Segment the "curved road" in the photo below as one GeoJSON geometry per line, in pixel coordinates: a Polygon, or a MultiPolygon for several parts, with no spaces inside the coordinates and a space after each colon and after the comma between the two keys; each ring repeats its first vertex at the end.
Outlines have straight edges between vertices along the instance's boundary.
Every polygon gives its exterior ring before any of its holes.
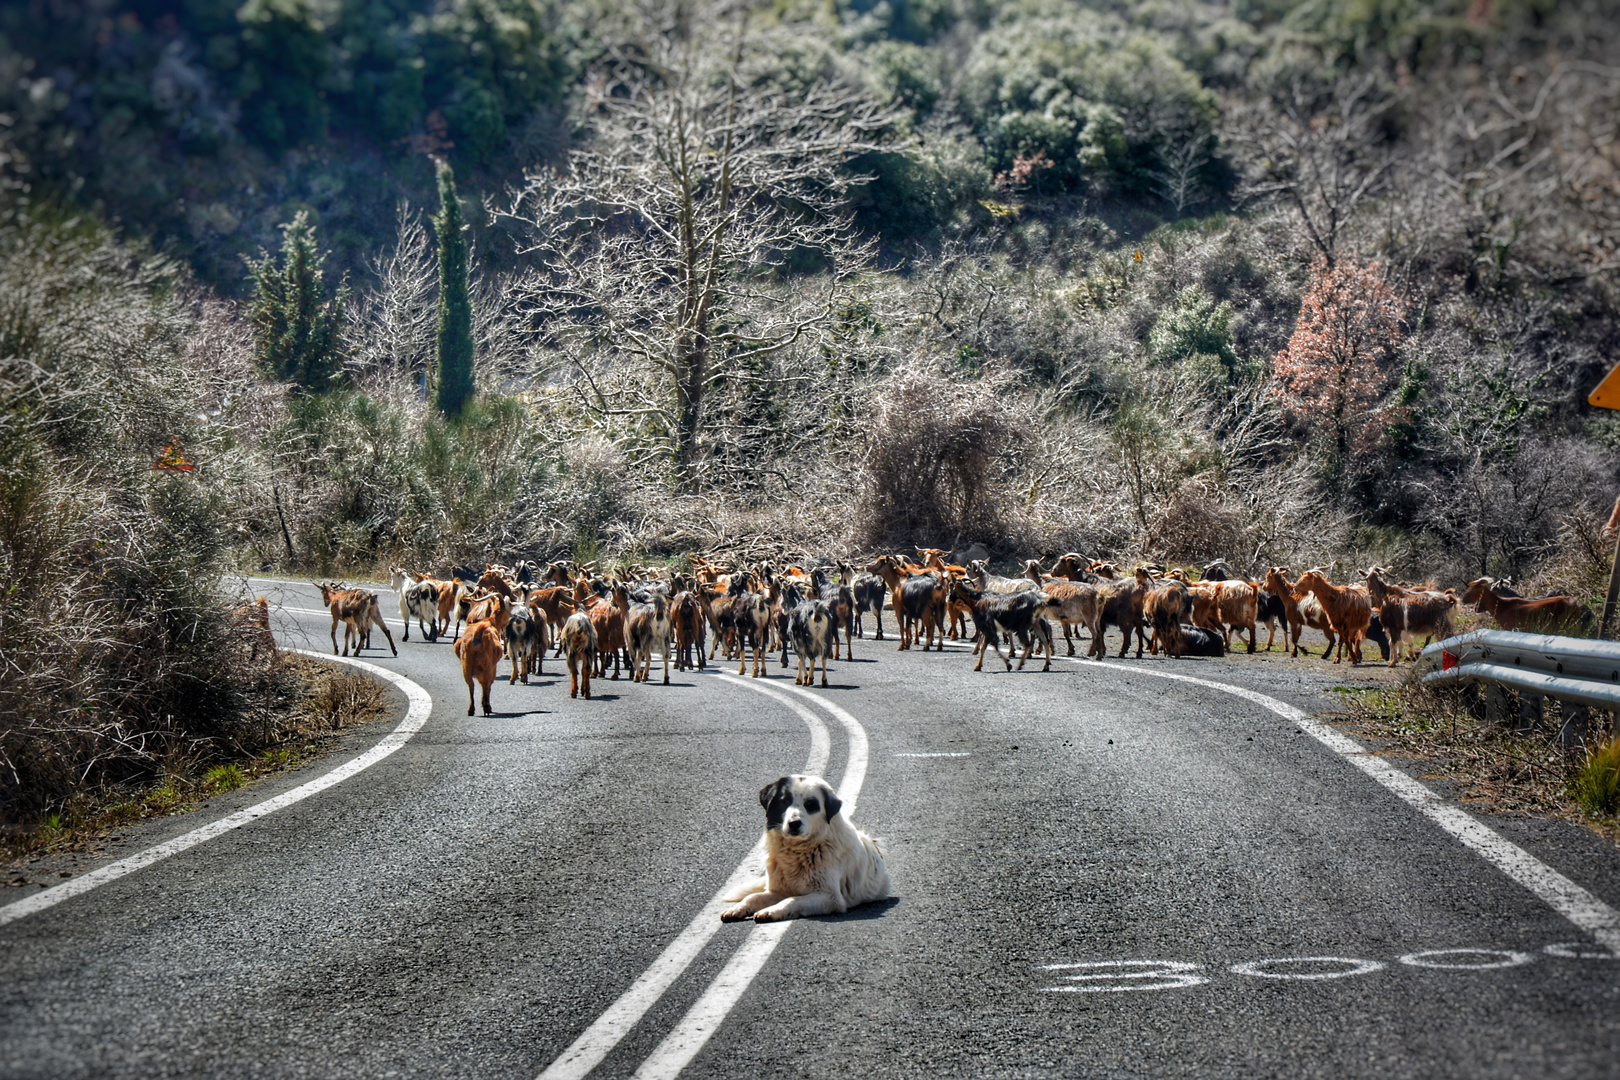
{"type": "MultiPolygon", "coordinates": [[[[796,691],[788,668],[756,682],[672,671],[673,686],[598,681],[595,701],[570,701],[561,663],[527,687],[496,684],[494,718],[465,716],[465,688],[447,642],[418,642],[415,632],[396,660],[374,648],[365,659],[414,679],[435,702],[425,727],[388,758],[310,798],[55,906],[0,926],[0,1075],[7,1077],[298,1076],[447,1077],[628,1076],[1613,1076],[1620,1043],[1620,961],[1553,907],[1294,722],[1248,699],[1152,674],[1162,670],[1253,688],[1314,713],[1333,674],[1277,665],[1144,659],[976,675],[962,651],[896,653],[892,642],[858,641],[856,662],[833,663],[829,690],[796,691]],[[763,822],[755,792],[772,778],[825,760],[824,775],[858,779],[867,753],[855,822],[882,840],[898,897],[885,904],[776,929],[708,924],[714,896],[755,848],[763,822]],[[685,943],[691,963],[671,966],[671,949],[685,943]]],[[[1588,892],[1593,904],[1620,907],[1620,862],[1613,848],[1573,825],[1481,816],[1494,833],[1588,892]]],[[[157,842],[298,785],[340,762],[336,757],[147,828],[140,843],[157,842]]],[[[325,650],[327,620],[308,585],[255,582],[276,603],[283,642],[325,650]]]]}

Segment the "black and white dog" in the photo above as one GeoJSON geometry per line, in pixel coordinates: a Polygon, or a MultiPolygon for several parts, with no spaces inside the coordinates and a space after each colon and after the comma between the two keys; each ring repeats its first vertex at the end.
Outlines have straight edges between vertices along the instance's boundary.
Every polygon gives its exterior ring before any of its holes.
{"type": "Polygon", "coordinates": [[[767,815],[766,844],[766,878],[752,882],[727,899],[741,902],[721,912],[721,921],[730,922],[752,918],[759,923],[836,913],[889,896],[890,879],[877,844],[840,814],[842,803],[826,781],[816,776],[787,775],[762,789],[758,798],[767,815]]]}

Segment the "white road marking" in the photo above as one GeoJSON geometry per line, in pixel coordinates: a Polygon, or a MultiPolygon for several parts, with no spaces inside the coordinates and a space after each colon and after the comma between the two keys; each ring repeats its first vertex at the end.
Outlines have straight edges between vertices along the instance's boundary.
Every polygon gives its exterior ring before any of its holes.
{"type": "Polygon", "coordinates": [[[1408,954],[1399,957],[1399,963],[1414,967],[1447,970],[1485,970],[1518,966],[1529,963],[1534,959],[1533,954],[1518,951],[1471,948],[1455,948],[1451,949],[1430,950],[1408,954]],[[1457,957],[1456,962],[1448,962],[1445,957],[1457,957]],[[1482,958],[1477,961],[1469,961],[1469,957],[1482,958]]]}
{"type": "Polygon", "coordinates": [[[323,791],[361,772],[394,753],[422,728],[431,712],[432,700],[424,689],[406,677],[367,662],[303,650],[286,650],[355,666],[389,682],[405,693],[410,703],[406,715],[397,727],[369,750],[305,784],[135,854],[97,868],[71,880],[0,908],[0,926],[36,913],[175,855],[323,791]]]}
{"type": "Polygon", "coordinates": [[[1337,979],[1376,972],[1384,969],[1387,965],[1380,961],[1333,957],[1293,957],[1258,960],[1231,965],[1229,970],[1236,974],[1271,979],[1310,981],[1337,979]],[[1343,970],[1317,971],[1287,971],[1289,965],[1315,965],[1333,964],[1343,966],[1343,970]]]}
{"type": "Polygon", "coordinates": [[[1367,751],[1361,744],[1324,724],[1311,720],[1303,710],[1258,691],[1183,674],[1120,665],[1076,657],[1063,657],[1072,663],[1148,675],[1215,689],[1251,701],[1288,720],[1351,763],[1528,890],[1594,940],[1620,953],[1620,913],[1590,892],[1498,834],[1461,809],[1446,803],[1434,791],[1367,751]]]}
{"type": "Polygon", "coordinates": [[[916,752],[912,753],[898,753],[894,754],[895,757],[904,758],[953,758],[970,756],[970,752],[933,752],[929,753],[916,752]]]}
{"type": "MultiPolygon", "coordinates": [[[[715,980],[634,1074],[636,1080],[669,1080],[679,1074],[711,1038],[794,923],[788,922],[756,924],[715,980]]],[[[820,695],[795,687],[792,693],[814,700],[845,727],[849,746],[847,765],[838,789],[845,815],[853,815],[868,766],[869,743],[863,726],[848,712],[820,695]]]]}
{"type": "Polygon", "coordinates": [[[1182,961],[1110,960],[1044,965],[1040,970],[1070,972],[1059,977],[1074,985],[1042,987],[1040,992],[1073,993],[1117,992],[1182,988],[1202,985],[1210,980],[1202,973],[1204,965],[1182,961]]]}
{"type": "Polygon", "coordinates": [[[1594,947],[1590,942],[1561,942],[1547,945],[1541,950],[1549,955],[1562,958],[1581,959],[1598,959],[1609,960],[1620,959],[1614,952],[1605,947],[1600,946],[1594,947]]]}
{"type": "MultiPolygon", "coordinates": [[[[590,1073],[631,1030],[695,959],[722,926],[718,913],[731,903],[724,898],[748,882],[764,875],[764,842],[762,837],[718,892],[700,910],[684,930],[665,949],[647,970],[540,1075],[540,1080],[577,1080],[590,1073]]],[[[811,731],[811,748],[805,772],[820,775],[830,756],[830,733],[820,717],[773,685],[718,672],[714,677],[755,690],[785,705],[805,722],[811,731]]]]}

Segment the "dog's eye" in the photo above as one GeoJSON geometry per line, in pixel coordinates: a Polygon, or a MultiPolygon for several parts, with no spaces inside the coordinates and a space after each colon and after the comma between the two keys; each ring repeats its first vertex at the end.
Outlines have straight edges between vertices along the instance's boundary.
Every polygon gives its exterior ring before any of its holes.
{"type": "Polygon", "coordinates": [[[805,800],[804,807],[806,812],[812,815],[819,812],[820,808],[819,801],[813,798],[805,800]]]}

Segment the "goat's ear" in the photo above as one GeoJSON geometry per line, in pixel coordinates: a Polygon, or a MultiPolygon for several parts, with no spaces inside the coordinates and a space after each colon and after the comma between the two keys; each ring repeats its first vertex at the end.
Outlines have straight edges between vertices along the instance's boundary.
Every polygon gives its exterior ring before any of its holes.
{"type": "Polygon", "coordinates": [[[829,821],[839,813],[842,807],[842,802],[830,788],[823,786],[823,793],[827,817],[829,821]]]}

